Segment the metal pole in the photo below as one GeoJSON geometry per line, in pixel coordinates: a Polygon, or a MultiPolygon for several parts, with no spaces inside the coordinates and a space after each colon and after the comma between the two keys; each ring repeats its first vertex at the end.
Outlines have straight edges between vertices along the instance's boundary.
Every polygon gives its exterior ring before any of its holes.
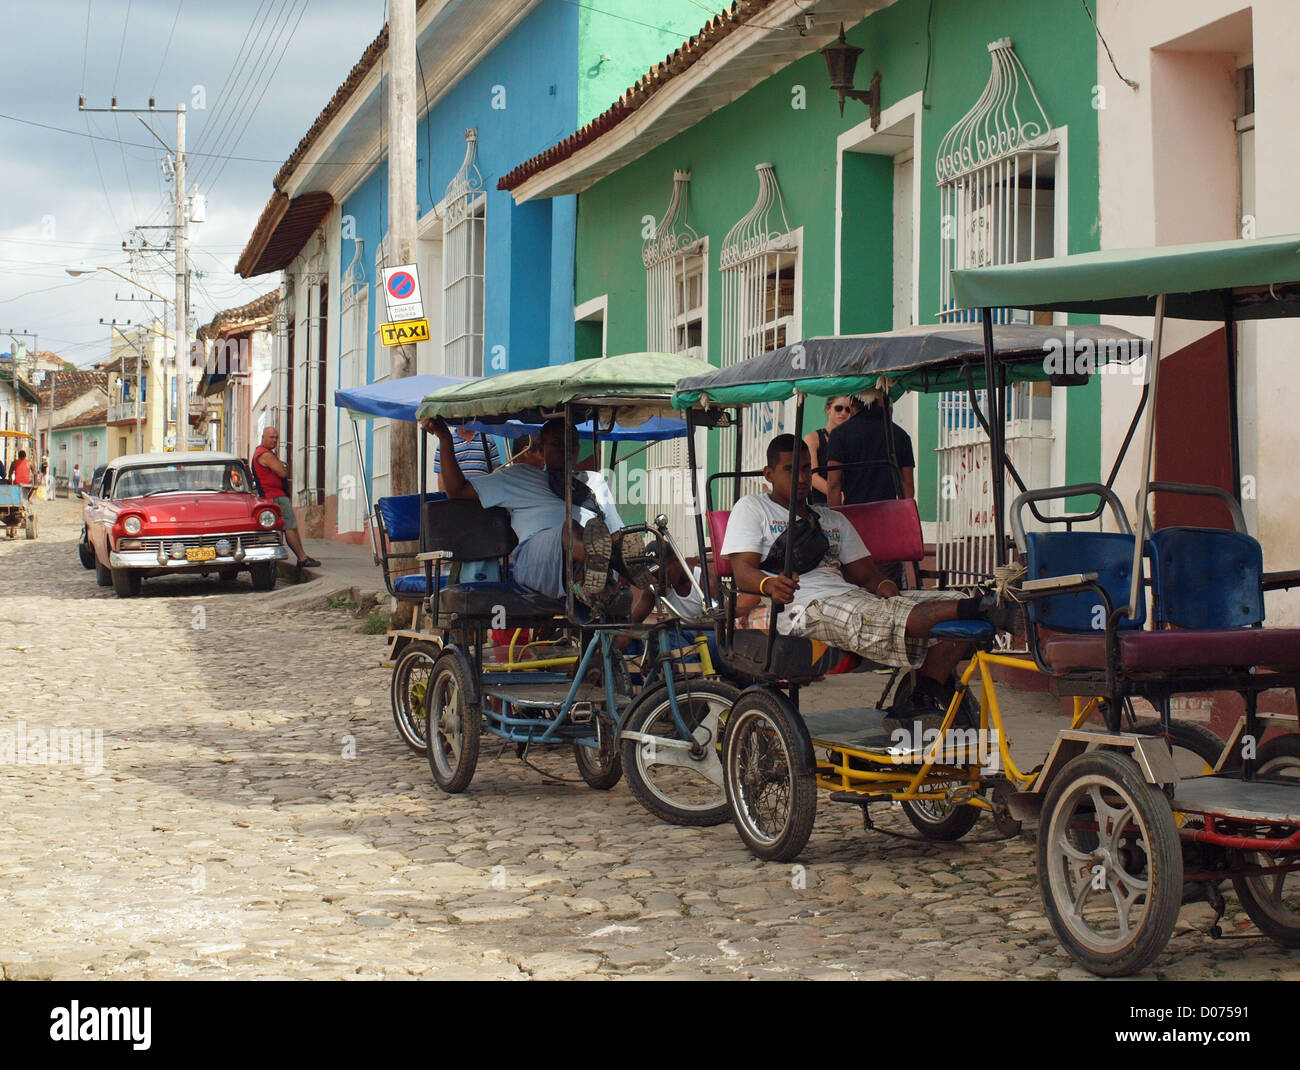
{"type": "Polygon", "coordinates": [[[1152,404],[1146,420],[1140,487],[1137,500],[1136,534],[1128,610],[1128,618],[1133,621],[1137,616],[1142,586],[1142,561],[1144,545],[1148,529],[1147,505],[1151,468],[1154,450],[1155,416],[1159,406],[1158,393],[1158,377],[1161,354],[1166,297],[1162,294],[1156,297],[1152,350],[1146,378],[1152,404]]]}
{"type": "Polygon", "coordinates": [[[983,337],[985,350],[986,404],[990,436],[993,486],[994,530],[995,542],[993,560],[995,567],[1004,564],[1005,548],[1005,469],[1004,416],[997,375],[993,332],[992,309],[984,308],[981,312],[983,337]]]}
{"type": "Polygon", "coordinates": [[[1230,441],[1233,487],[1231,492],[1240,505],[1241,500],[1242,480],[1240,450],[1240,436],[1238,402],[1238,360],[1235,316],[1231,291],[1225,291],[1223,297],[1227,371],[1227,385],[1230,427],[1230,441]]]}
{"type": "Polygon", "coordinates": [[[176,375],[177,379],[176,450],[188,451],[188,397],[189,375],[188,342],[188,301],[186,244],[187,232],[186,222],[185,135],[186,106],[181,102],[177,112],[177,140],[175,156],[176,270],[176,375]]]}
{"type": "Polygon", "coordinates": [[[371,500],[371,491],[367,478],[366,465],[359,434],[359,425],[357,420],[353,419],[352,423],[358,466],[358,478],[361,483],[366,503],[365,525],[371,540],[376,565],[382,564],[382,559],[378,545],[373,522],[373,506],[371,500]]]}
{"type": "MultiPolygon", "coordinates": [[[[416,0],[392,0],[390,6],[388,55],[389,59],[388,200],[389,228],[386,264],[413,264],[416,245],[417,137],[416,72],[416,0]]],[[[393,494],[410,493],[416,481],[416,425],[395,421],[391,427],[390,464],[393,494]]],[[[393,346],[390,355],[390,375],[394,380],[415,374],[415,346],[393,346]]]]}

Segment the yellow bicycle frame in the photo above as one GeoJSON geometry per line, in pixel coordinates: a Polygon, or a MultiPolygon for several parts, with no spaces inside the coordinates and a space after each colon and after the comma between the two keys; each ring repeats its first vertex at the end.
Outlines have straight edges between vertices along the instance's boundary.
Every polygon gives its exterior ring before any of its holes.
{"type": "MultiPolygon", "coordinates": [[[[1015,791],[1027,791],[1038,774],[1021,771],[1012,759],[991,669],[998,666],[1038,672],[1035,662],[1029,658],[977,650],[963,673],[935,740],[916,763],[900,762],[899,756],[886,751],[846,748],[841,744],[813,740],[814,748],[831,751],[830,759],[817,758],[817,781],[820,786],[836,791],[885,796],[894,801],[947,799],[954,790],[962,794],[960,801],[990,811],[993,806],[977,794],[984,785],[984,774],[978,764],[946,765],[938,761],[944,754],[944,741],[956,721],[957,713],[978,672],[980,695],[979,729],[984,739],[990,730],[996,731],[1001,772],[1015,791]],[[885,768],[851,768],[851,759],[885,768]]],[[[1100,700],[1075,697],[1071,728],[1079,728],[1092,716],[1100,700]]]]}

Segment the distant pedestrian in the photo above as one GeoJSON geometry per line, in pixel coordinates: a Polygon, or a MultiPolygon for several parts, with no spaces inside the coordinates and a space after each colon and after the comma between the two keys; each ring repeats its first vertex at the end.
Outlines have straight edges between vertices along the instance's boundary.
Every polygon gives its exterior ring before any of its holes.
{"type": "Polygon", "coordinates": [[[30,498],[32,479],[32,472],[25,450],[19,450],[17,458],[13,464],[10,473],[11,482],[23,488],[24,498],[30,498]]]}
{"type": "Polygon", "coordinates": [[[531,434],[524,434],[515,439],[511,445],[511,464],[524,464],[541,469],[545,469],[545,460],[537,437],[531,434]]]}
{"type": "Polygon", "coordinates": [[[263,432],[260,444],[254,452],[252,462],[255,474],[262,487],[265,496],[274,502],[279,508],[284,521],[286,541],[297,557],[297,567],[321,567],[321,562],[309,556],[303,546],[289,495],[288,480],[288,470],[275,453],[279,440],[278,429],[268,426],[263,432]]]}
{"type": "MultiPolygon", "coordinates": [[[[888,399],[878,391],[872,390],[864,398],[870,404],[833,431],[828,444],[828,500],[830,505],[857,504],[891,499],[915,497],[914,472],[915,464],[911,439],[906,431],[886,419],[888,399]],[[886,427],[892,429],[893,459],[897,467],[896,473],[886,464],[841,469],[840,465],[856,461],[888,462],[890,457],[886,427]]],[[[906,573],[901,563],[880,566],[882,573],[901,587],[906,573]]]]}
{"type": "MultiPolygon", "coordinates": [[[[471,481],[500,467],[500,457],[495,445],[488,435],[461,428],[456,428],[454,452],[457,463],[463,476],[471,481]]],[[[435,451],[434,471],[438,476],[438,490],[446,492],[441,469],[440,447],[435,451]]]]}
{"type": "Polygon", "coordinates": [[[41,470],[41,484],[45,492],[45,497],[49,500],[54,500],[55,492],[54,475],[50,469],[47,461],[42,463],[41,470]]]}
{"type": "Polygon", "coordinates": [[[71,491],[74,498],[79,496],[81,488],[82,478],[79,465],[74,465],[70,479],[71,491]]]}
{"type": "Polygon", "coordinates": [[[827,488],[826,475],[817,472],[818,467],[827,465],[827,445],[830,433],[850,418],[854,411],[853,407],[854,399],[847,396],[837,396],[827,400],[825,404],[827,423],[825,428],[810,432],[804,436],[804,442],[809,447],[811,463],[814,470],[811,479],[811,486],[808,496],[808,503],[822,505],[827,504],[827,488]]]}

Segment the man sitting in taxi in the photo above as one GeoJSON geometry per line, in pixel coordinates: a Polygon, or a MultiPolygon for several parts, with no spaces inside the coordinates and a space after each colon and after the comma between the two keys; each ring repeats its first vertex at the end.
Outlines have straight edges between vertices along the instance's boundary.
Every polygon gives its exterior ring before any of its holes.
{"type": "Polygon", "coordinates": [[[731,511],[721,552],[728,558],[739,590],[764,595],[785,608],[778,618],[778,632],[819,640],[886,666],[919,669],[911,702],[886,716],[909,720],[944,713],[953,693],[952,670],[969,654],[969,643],[931,638],[931,629],[938,623],[957,620],[986,620],[1003,630],[1014,630],[1017,610],[1013,604],[997,605],[993,596],[956,597],[950,592],[914,590],[903,592],[876,567],[850,519],[827,507],[806,504],[811,479],[809,448],[789,434],[775,436],[768,446],[764,477],[772,488],[771,493],[742,496],[731,511]],[[797,496],[797,519],[812,517],[824,537],[824,549],[816,536],[808,536],[803,553],[811,558],[791,576],[782,576],[784,543],[771,553],[787,527],[791,492],[797,496]]]}
{"type": "Polygon", "coordinates": [[[582,574],[580,584],[575,578],[574,593],[600,613],[606,611],[617,592],[617,583],[611,581],[611,566],[637,587],[649,587],[652,578],[644,565],[636,560],[645,556],[644,541],[639,533],[626,533],[604,476],[591,470],[576,474],[571,487],[573,514],[566,522],[564,495],[564,420],[554,418],[542,425],[538,443],[546,468],[513,463],[469,482],[455,460],[452,431],[440,417],[425,421],[422,428],[438,438],[443,459],[442,476],[448,498],[479,501],[483,507],[504,506],[519,542],[513,554],[513,578],[519,583],[550,597],[564,598],[564,554],[569,549],[582,574]]]}

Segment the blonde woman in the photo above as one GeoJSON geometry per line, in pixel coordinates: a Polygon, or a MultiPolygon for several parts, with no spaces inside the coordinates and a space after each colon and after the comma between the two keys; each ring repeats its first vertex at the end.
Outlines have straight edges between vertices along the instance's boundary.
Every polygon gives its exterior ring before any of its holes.
{"type": "Polygon", "coordinates": [[[825,428],[810,432],[804,436],[804,441],[810,452],[812,465],[814,472],[808,498],[810,504],[826,505],[828,489],[825,475],[817,472],[817,467],[827,463],[827,445],[830,433],[850,418],[854,410],[854,399],[848,396],[838,396],[826,400],[825,407],[827,423],[825,428]]]}

